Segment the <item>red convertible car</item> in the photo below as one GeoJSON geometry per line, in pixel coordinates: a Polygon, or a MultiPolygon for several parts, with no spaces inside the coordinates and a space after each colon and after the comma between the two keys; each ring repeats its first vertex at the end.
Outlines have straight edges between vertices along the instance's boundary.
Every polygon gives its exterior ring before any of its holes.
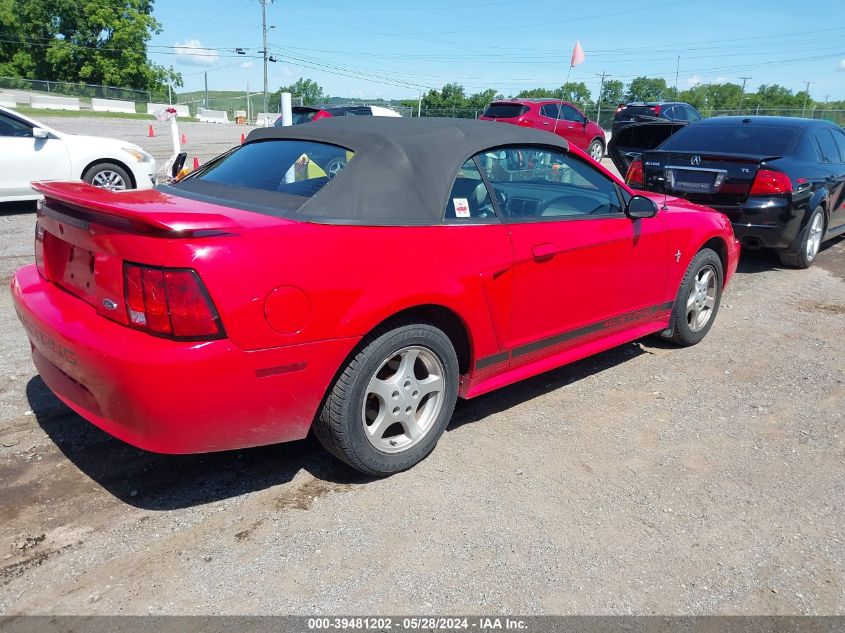
{"type": "Polygon", "coordinates": [[[147,450],[170,453],[218,451],[300,439],[312,429],[325,448],[360,471],[381,476],[411,467],[430,453],[449,422],[457,397],[470,398],[648,334],[660,333],[682,346],[698,343],[713,325],[723,288],[736,268],[739,249],[726,216],[680,199],[636,192],[564,140],[539,131],[475,121],[436,119],[340,118],[297,127],[256,129],[243,144],[173,185],[117,194],[80,183],[43,182],[35,185],[45,198],[37,213],[34,264],[19,269],[10,283],[17,312],[28,334],[35,364],[45,383],[71,408],[110,434],[147,450]],[[343,153],[349,165],[331,179],[311,156],[343,153]]]}

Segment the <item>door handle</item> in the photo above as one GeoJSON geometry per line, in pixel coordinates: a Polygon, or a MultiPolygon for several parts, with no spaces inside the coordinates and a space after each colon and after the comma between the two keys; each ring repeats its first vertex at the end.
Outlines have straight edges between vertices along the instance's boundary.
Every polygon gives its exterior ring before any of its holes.
{"type": "Polygon", "coordinates": [[[548,126],[546,125],[550,125],[550,123],[546,121],[543,121],[542,124],[548,126]]]}
{"type": "Polygon", "coordinates": [[[554,244],[550,243],[542,243],[544,244],[533,245],[532,252],[533,256],[536,261],[543,261],[551,259],[556,253],[556,248],[554,244]]]}

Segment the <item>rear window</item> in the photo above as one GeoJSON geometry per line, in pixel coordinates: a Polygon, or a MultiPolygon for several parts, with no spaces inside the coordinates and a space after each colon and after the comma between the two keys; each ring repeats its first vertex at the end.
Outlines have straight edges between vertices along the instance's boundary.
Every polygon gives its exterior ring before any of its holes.
{"type": "Polygon", "coordinates": [[[201,195],[236,206],[275,216],[281,216],[297,210],[340,172],[353,157],[354,153],[341,147],[319,142],[293,140],[268,140],[243,145],[191,176],[175,184],[175,188],[201,195]]]}
{"type": "Polygon", "coordinates": [[[764,156],[782,156],[790,152],[801,130],[798,128],[738,123],[740,124],[728,124],[690,125],[680,130],[664,142],[658,149],[662,150],[746,154],[764,156]]]}
{"type": "MultiPolygon", "coordinates": [[[[292,122],[294,125],[299,124],[310,122],[317,113],[317,110],[303,110],[293,109],[292,114],[292,122]]],[[[279,119],[280,124],[281,119],[279,119]]]]}
{"type": "Polygon", "coordinates": [[[655,106],[625,106],[616,115],[617,117],[638,116],[656,117],[657,107],[655,106]]]}
{"type": "Polygon", "coordinates": [[[517,104],[492,104],[487,107],[483,114],[484,117],[493,118],[514,118],[520,116],[528,111],[528,106],[517,104]]]}

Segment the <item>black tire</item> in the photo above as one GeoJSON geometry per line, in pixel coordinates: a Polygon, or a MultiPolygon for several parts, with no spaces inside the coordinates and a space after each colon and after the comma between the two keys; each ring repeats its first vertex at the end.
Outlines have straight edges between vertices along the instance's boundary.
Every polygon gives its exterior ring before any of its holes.
{"type": "Polygon", "coordinates": [[[810,267],[818,254],[818,250],[811,255],[808,252],[808,245],[811,233],[811,229],[816,217],[820,215],[822,219],[822,237],[824,234],[825,225],[824,210],[820,205],[813,212],[808,219],[807,223],[802,231],[797,251],[778,251],[778,255],[782,264],[792,268],[805,269],[810,267]]]}
{"type": "Polygon", "coordinates": [[[683,346],[690,346],[699,343],[709,331],[717,315],[720,304],[723,284],[723,268],[719,256],[712,249],[704,248],[696,254],[690,263],[680,285],[674,304],[672,317],[673,325],[672,333],[667,338],[676,345],[683,346]],[[688,320],[688,314],[687,303],[699,273],[709,265],[715,273],[715,303],[705,325],[697,331],[692,328],[688,320]]]}
{"type": "Polygon", "coordinates": [[[601,148],[601,158],[598,159],[597,162],[601,162],[601,160],[604,156],[605,149],[604,144],[600,139],[594,139],[591,143],[588,149],[588,153],[592,159],[594,154],[599,152],[593,150],[597,146],[601,148]]]}
{"type": "Polygon", "coordinates": [[[441,330],[427,323],[393,324],[379,328],[364,339],[331,388],[313,426],[314,434],[325,449],[358,471],[372,476],[385,476],[408,469],[421,461],[430,453],[445,430],[452,415],[457,397],[459,372],[456,352],[450,340],[441,330]],[[418,442],[399,452],[389,453],[377,449],[365,434],[363,408],[368,385],[385,360],[409,346],[421,347],[435,355],[444,369],[443,400],[439,412],[427,431],[418,442]]]}
{"type": "Polygon", "coordinates": [[[95,180],[98,176],[109,172],[115,174],[121,178],[124,184],[121,189],[134,189],[134,184],[132,178],[126,170],[117,164],[109,163],[100,163],[89,168],[83,175],[82,179],[86,182],[95,186],[104,186],[95,184],[95,180]]]}

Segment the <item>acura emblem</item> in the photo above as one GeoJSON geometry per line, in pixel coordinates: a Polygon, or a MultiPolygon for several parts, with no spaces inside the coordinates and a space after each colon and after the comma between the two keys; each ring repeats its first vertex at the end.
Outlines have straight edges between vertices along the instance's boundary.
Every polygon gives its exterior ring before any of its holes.
{"type": "Polygon", "coordinates": [[[690,161],[692,166],[699,166],[701,163],[701,157],[698,155],[693,155],[690,161]]]}

